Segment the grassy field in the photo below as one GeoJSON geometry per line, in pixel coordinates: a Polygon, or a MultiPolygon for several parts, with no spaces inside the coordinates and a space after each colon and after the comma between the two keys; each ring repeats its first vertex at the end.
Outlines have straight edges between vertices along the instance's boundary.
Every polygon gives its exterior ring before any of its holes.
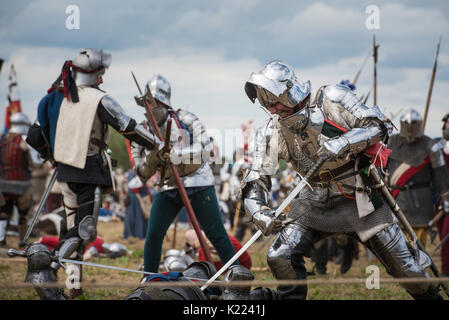
{"type": "MultiPolygon", "coordinates": [[[[381,284],[379,289],[368,290],[364,284],[314,284],[309,286],[308,299],[315,300],[408,300],[412,298],[397,284],[381,284]]],[[[75,299],[100,300],[121,300],[138,286],[141,275],[133,273],[83,266],[83,283],[91,285],[106,283],[118,283],[129,285],[128,287],[112,288],[101,288],[89,287],[84,289],[84,293],[75,299]]],[[[123,267],[137,270],[143,262],[143,251],[144,241],[135,238],[123,239],[123,223],[118,221],[111,222],[99,222],[98,229],[98,235],[108,243],[119,242],[125,245],[129,251],[128,255],[117,259],[103,258],[92,258],[90,262],[123,267]]],[[[0,259],[0,299],[5,300],[30,299],[39,299],[34,289],[25,289],[21,288],[7,289],[4,285],[23,284],[26,273],[26,260],[22,258],[8,258],[3,255],[0,259]]],[[[339,265],[332,262],[328,262],[327,274],[310,276],[309,279],[362,278],[367,278],[366,267],[373,264],[379,266],[381,278],[390,278],[381,264],[377,260],[372,261],[368,259],[363,246],[360,246],[361,250],[359,259],[354,261],[352,268],[344,276],[339,273],[339,265]]],[[[272,276],[267,268],[265,256],[270,243],[268,241],[262,248],[263,240],[252,245],[249,249],[253,264],[253,273],[256,280],[273,280],[272,276]]],[[[171,248],[173,244],[173,229],[170,229],[164,242],[164,251],[171,248]]],[[[184,242],[184,230],[178,229],[176,248],[182,249],[184,242]]],[[[17,247],[18,238],[10,236],[6,239],[11,247],[17,247]]],[[[65,281],[66,277],[65,271],[61,268],[58,273],[59,282],[65,281]]],[[[441,260],[438,255],[432,255],[434,261],[439,268],[441,260]]],[[[312,271],[313,265],[310,259],[306,258],[308,271],[312,271]]],[[[248,231],[246,241],[251,236],[248,231]]]]}

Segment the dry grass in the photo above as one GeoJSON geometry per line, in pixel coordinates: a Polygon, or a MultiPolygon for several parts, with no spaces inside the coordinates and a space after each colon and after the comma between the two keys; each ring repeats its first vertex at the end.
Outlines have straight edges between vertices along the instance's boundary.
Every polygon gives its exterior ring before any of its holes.
{"type": "MultiPolygon", "coordinates": [[[[317,300],[401,300],[410,299],[407,293],[398,284],[382,284],[379,290],[367,290],[364,284],[343,285],[309,285],[308,299],[317,300]]],[[[83,283],[93,284],[98,283],[130,283],[130,288],[86,288],[83,295],[76,299],[101,300],[118,300],[122,299],[136,288],[142,275],[137,274],[84,266],[83,273],[83,283]]],[[[119,242],[125,245],[132,252],[128,255],[117,259],[101,258],[93,258],[91,262],[117,266],[134,269],[138,269],[143,262],[143,251],[144,241],[135,238],[123,239],[123,222],[99,222],[98,233],[107,243],[119,242]]],[[[381,271],[381,277],[389,277],[380,263],[376,261],[369,261],[362,246],[359,260],[355,260],[353,266],[348,273],[341,275],[339,271],[339,265],[329,261],[327,275],[316,275],[308,278],[312,279],[323,278],[327,279],[338,278],[367,278],[365,271],[368,265],[374,264],[378,265],[381,271]]],[[[23,284],[26,272],[26,260],[22,258],[7,258],[3,256],[0,260],[0,286],[6,284],[23,284]]],[[[257,280],[273,279],[271,273],[267,270],[265,256],[270,243],[268,242],[262,247],[263,241],[254,243],[248,250],[252,258],[254,268],[253,273],[257,280]]],[[[4,289],[0,289],[0,299],[8,300],[39,299],[33,289],[4,289]]],[[[162,251],[172,248],[173,242],[173,229],[169,229],[162,251]]],[[[178,229],[176,248],[182,249],[184,242],[184,230],[178,229]]],[[[17,237],[8,237],[7,241],[11,247],[17,247],[17,237]]],[[[66,277],[64,270],[60,269],[58,275],[60,281],[65,281],[66,277]]],[[[433,255],[434,263],[439,267],[441,260],[438,255],[433,255]]],[[[307,270],[312,270],[313,264],[307,258],[307,270]]],[[[252,236],[248,232],[245,241],[252,236]]]]}

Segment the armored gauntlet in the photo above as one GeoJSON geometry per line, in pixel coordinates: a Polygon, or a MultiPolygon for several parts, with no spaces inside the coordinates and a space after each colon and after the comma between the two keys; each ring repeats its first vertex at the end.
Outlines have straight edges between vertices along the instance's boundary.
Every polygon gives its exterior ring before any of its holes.
{"type": "Polygon", "coordinates": [[[282,217],[286,217],[282,215],[275,217],[275,210],[271,209],[264,209],[257,212],[252,215],[252,221],[256,226],[265,236],[279,232],[283,226],[282,221],[282,217]]]}

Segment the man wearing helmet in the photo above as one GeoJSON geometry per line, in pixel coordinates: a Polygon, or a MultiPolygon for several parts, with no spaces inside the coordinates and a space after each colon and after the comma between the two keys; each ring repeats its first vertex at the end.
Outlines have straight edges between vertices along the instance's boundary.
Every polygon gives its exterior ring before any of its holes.
{"type": "MultiPolygon", "coordinates": [[[[174,123],[171,128],[170,143],[172,147],[170,153],[170,159],[176,165],[196,216],[207,237],[215,248],[222,262],[225,263],[236,253],[223,225],[214,186],[214,178],[210,163],[214,160],[213,149],[213,143],[207,134],[203,125],[193,113],[180,109],[176,111],[172,108],[170,100],[171,94],[171,87],[168,81],[161,75],[155,75],[148,82],[146,88],[149,88],[157,104],[153,110],[153,114],[163,135],[167,127],[167,119],[172,118],[174,123]]],[[[144,271],[157,273],[161,257],[161,251],[164,237],[170,225],[182,207],[183,203],[170,168],[168,169],[159,192],[155,197],[151,209],[144,251],[144,271]]],[[[144,183],[159,170],[165,162],[162,150],[155,149],[148,151],[132,143],[132,151],[137,174],[144,183]]],[[[137,104],[142,104],[142,98],[136,98],[137,104]]],[[[156,130],[150,126],[151,133],[156,130]]]]}
{"type": "MultiPolygon", "coordinates": [[[[269,63],[258,73],[253,73],[245,85],[245,90],[252,103],[256,100],[274,115],[256,134],[255,158],[252,165],[243,178],[240,189],[245,209],[255,225],[265,234],[278,233],[267,253],[267,261],[270,269],[276,279],[305,279],[307,275],[303,256],[310,257],[313,244],[330,235],[341,233],[353,234],[376,255],[393,277],[427,277],[426,267],[430,265],[430,258],[423,252],[419,252],[420,260],[416,259],[406,238],[397,223],[390,208],[365,171],[373,159],[380,166],[386,162],[386,149],[378,142],[385,141],[393,129],[391,122],[385,118],[377,106],[369,107],[363,104],[347,86],[337,84],[320,87],[311,100],[311,83],[299,83],[292,68],[278,60],[269,63]],[[320,157],[326,160],[317,173],[310,178],[312,188],[304,188],[291,204],[291,208],[284,220],[280,216],[274,218],[274,210],[267,206],[270,187],[270,177],[275,171],[279,158],[291,163],[296,171],[305,175],[320,157]]],[[[441,299],[437,289],[429,283],[407,284],[402,285],[415,299],[441,299]]],[[[278,292],[283,299],[306,299],[308,286],[297,286],[278,286],[278,292]]]]}
{"type": "Polygon", "coordinates": [[[434,216],[433,193],[437,194],[445,212],[449,214],[449,176],[442,150],[442,145],[423,133],[423,119],[420,113],[413,109],[407,109],[400,117],[400,132],[390,138],[388,146],[392,151],[387,167],[388,175],[388,184],[398,204],[403,211],[411,225],[414,229],[421,243],[425,246],[427,238],[427,224],[434,216]]]}
{"type": "Polygon", "coordinates": [[[31,183],[31,173],[30,169],[32,162],[30,150],[25,140],[31,122],[26,114],[17,111],[10,118],[10,130],[0,138],[0,192],[5,202],[0,208],[0,247],[6,246],[6,230],[9,219],[12,215],[15,205],[19,214],[18,232],[19,234],[19,246],[24,247],[22,241],[25,235],[27,226],[27,221],[26,217],[33,201],[31,183]]]}
{"type": "MultiPolygon", "coordinates": [[[[106,151],[108,144],[108,125],[127,138],[150,149],[159,146],[159,140],[128,116],[114,99],[98,87],[103,82],[102,77],[111,62],[111,55],[100,50],[88,48],[80,51],[73,61],[65,61],[61,74],[48,91],[47,95],[40,101],[38,108],[38,124],[34,124],[34,137],[29,137],[33,142],[33,147],[53,162],[57,170],[57,179],[63,195],[63,203],[66,215],[66,229],[60,236],[61,241],[52,253],[54,257],[51,266],[41,272],[45,277],[36,276],[41,270],[28,271],[27,279],[31,282],[52,282],[51,271],[59,269],[58,258],[82,259],[84,250],[90,242],[96,239],[96,226],[101,203],[101,194],[110,192],[114,185],[110,158],[106,151]],[[39,145],[40,140],[45,146],[39,145]]],[[[58,289],[50,288],[36,289],[42,299],[60,299],[64,297],[58,289]]],[[[28,260],[37,259],[36,251],[42,256],[47,256],[46,247],[30,245],[27,249],[28,260]]],[[[80,293],[80,289],[76,288],[70,291],[72,298],[80,293]]],[[[79,270],[81,276],[80,265],[75,265],[79,270]]]]}

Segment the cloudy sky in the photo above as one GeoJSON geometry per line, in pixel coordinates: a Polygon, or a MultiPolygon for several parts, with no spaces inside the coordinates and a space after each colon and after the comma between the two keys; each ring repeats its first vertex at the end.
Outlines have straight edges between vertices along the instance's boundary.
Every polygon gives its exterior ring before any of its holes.
{"type": "MultiPolygon", "coordinates": [[[[31,1],[8,1],[0,13],[0,58],[6,59],[0,75],[0,102],[2,106],[2,120],[7,102],[8,71],[11,64],[15,65],[24,112],[34,120],[38,103],[59,73],[64,60],[72,59],[81,48],[89,47],[102,48],[112,54],[112,64],[104,77],[103,88],[122,105],[127,112],[138,120],[143,120],[143,110],[135,105],[133,97],[138,92],[130,74],[132,69],[142,86],[153,74],[160,73],[170,81],[172,88],[172,105],[193,111],[209,129],[221,130],[237,128],[249,119],[259,125],[267,116],[261,109],[251,103],[242,89],[251,72],[259,71],[270,60],[281,59],[294,67],[297,77],[302,81],[311,80],[314,91],[324,84],[336,83],[344,79],[352,80],[370,51],[374,32],[379,45],[378,78],[378,105],[389,117],[408,108],[415,108],[423,114],[438,40],[442,36],[438,67],[426,131],[429,136],[436,137],[441,135],[441,119],[449,110],[449,1],[285,1],[281,0],[171,1],[60,1],[36,0],[31,1]],[[75,4],[79,9],[80,29],[66,29],[66,7],[75,4]],[[379,9],[379,29],[367,28],[367,22],[374,22],[371,11],[367,13],[367,7],[374,5],[379,9]]],[[[372,86],[373,62],[371,57],[367,62],[357,83],[356,93],[360,96],[367,93],[372,86]]],[[[372,94],[367,104],[373,105],[372,94]]]]}

